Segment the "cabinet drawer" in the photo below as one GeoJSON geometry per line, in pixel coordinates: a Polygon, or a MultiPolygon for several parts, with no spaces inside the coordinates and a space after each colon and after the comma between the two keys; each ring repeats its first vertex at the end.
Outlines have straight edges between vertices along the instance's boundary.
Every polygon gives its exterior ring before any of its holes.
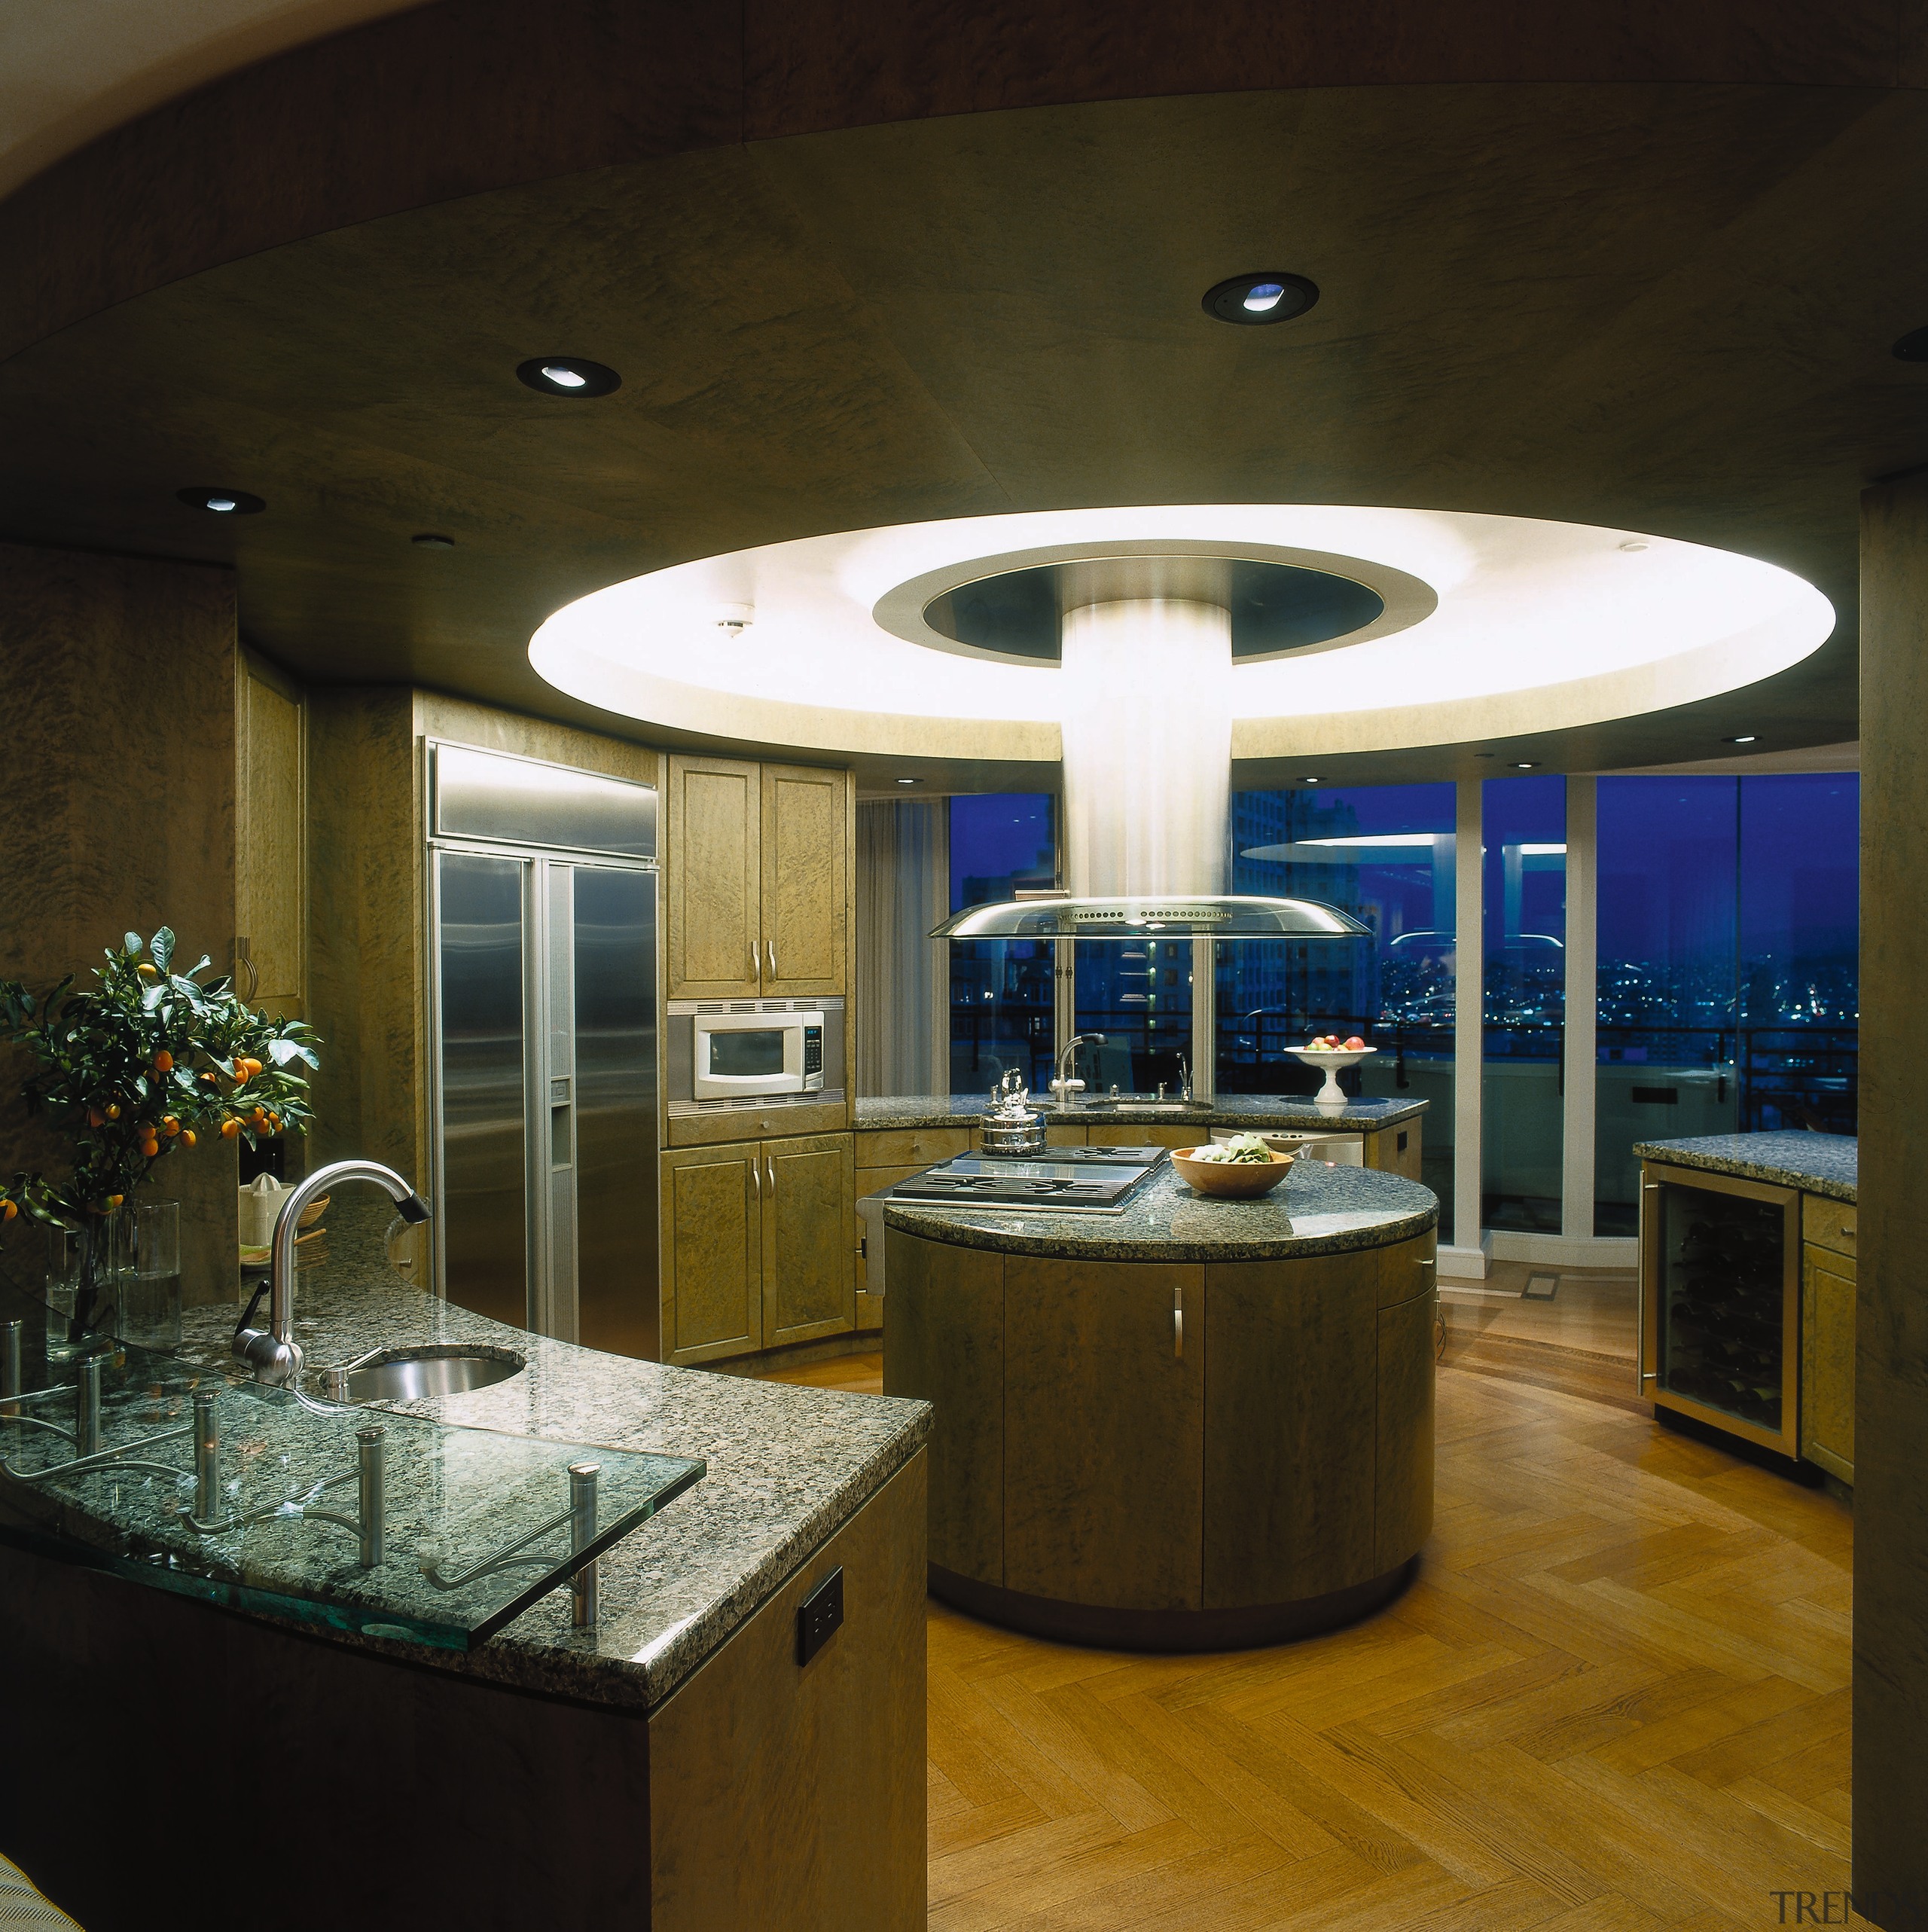
{"type": "Polygon", "coordinates": [[[1150,1146],[1171,1149],[1186,1149],[1210,1141],[1210,1128],[1201,1123],[1184,1125],[1142,1124],[1100,1126],[1092,1125],[1088,1130],[1088,1144],[1094,1146],[1150,1146]]]}
{"type": "Polygon", "coordinates": [[[1802,1195],[1802,1235],[1804,1243],[1850,1257],[1856,1256],[1857,1205],[1810,1194],[1802,1195]]]}
{"type": "Polygon", "coordinates": [[[1846,1483],[1853,1482],[1856,1262],[1834,1250],[1809,1242],[1804,1250],[1800,1424],[1801,1456],[1846,1483]]]}
{"type": "Polygon", "coordinates": [[[972,1134],[969,1127],[861,1131],[855,1134],[855,1163],[859,1168],[898,1167],[914,1171],[969,1151],[972,1134]]]}

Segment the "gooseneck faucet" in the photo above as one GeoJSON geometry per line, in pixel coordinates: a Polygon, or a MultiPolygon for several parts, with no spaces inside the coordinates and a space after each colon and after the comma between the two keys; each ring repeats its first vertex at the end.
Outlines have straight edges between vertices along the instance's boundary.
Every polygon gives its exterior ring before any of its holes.
{"type": "Polygon", "coordinates": [[[268,1329],[243,1327],[233,1337],[233,1354],[252,1367],[257,1382],[274,1384],[295,1383],[300,1375],[304,1352],[292,1335],[296,1236],[301,1214],[311,1202],[337,1184],[352,1180],[372,1180],[387,1190],[404,1219],[413,1224],[429,1220],[430,1210],[398,1174],[378,1162],[349,1159],[328,1164],[316,1170],[289,1192],[278,1214],[272,1238],[268,1329]]]}
{"type": "Polygon", "coordinates": [[[1073,1064],[1076,1049],[1081,1045],[1104,1045],[1106,1036],[1101,1033],[1074,1034],[1059,1051],[1057,1058],[1057,1077],[1050,1083],[1060,1106],[1068,1107],[1073,1104],[1071,1094],[1083,1090],[1084,1082],[1069,1077],[1069,1064],[1073,1064]]]}

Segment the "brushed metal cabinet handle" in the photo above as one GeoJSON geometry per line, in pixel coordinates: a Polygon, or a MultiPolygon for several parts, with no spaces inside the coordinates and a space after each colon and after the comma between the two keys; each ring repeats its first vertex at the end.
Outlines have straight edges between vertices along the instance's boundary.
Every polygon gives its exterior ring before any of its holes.
{"type": "Polygon", "coordinates": [[[754,1198],[760,1202],[761,1193],[761,1184],[758,1159],[753,1155],[749,1172],[749,1175],[754,1198]]]}
{"type": "Polygon", "coordinates": [[[768,1185],[773,1200],[775,1197],[776,1186],[776,1177],[774,1168],[773,1157],[766,1155],[764,1158],[768,1185]]]}
{"type": "Polygon", "coordinates": [[[762,975],[761,959],[757,946],[753,941],[749,950],[752,977],[760,989],[762,975]]]}
{"type": "Polygon", "coordinates": [[[1852,1239],[1855,1238],[1856,1233],[1855,1224],[1843,1223],[1840,1231],[1843,1238],[1852,1239]]]}
{"type": "Polygon", "coordinates": [[[769,963],[769,975],[773,982],[779,977],[773,939],[767,939],[765,944],[769,963]]]}
{"type": "Polygon", "coordinates": [[[1183,1354],[1183,1290],[1182,1286],[1175,1286],[1173,1291],[1173,1317],[1175,1359],[1182,1360],[1183,1354]]]}

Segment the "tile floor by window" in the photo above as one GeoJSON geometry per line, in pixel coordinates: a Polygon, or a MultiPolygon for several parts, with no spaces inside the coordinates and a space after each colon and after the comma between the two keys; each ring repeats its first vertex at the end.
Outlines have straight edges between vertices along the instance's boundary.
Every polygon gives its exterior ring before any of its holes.
{"type": "MultiPolygon", "coordinates": [[[[947,1931],[1294,1927],[1380,1932],[1637,1932],[1774,1926],[1777,1892],[1842,1893],[1847,1881],[1851,1513],[1841,1503],[1653,1424],[1649,1412],[1566,1357],[1601,1353],[1509,1331],[1531,1308],[1490,1322],[1453,1318],[1438,1386],[1438,1520],[1417,1582],[1395,1605],[1352,1629],[1265,1652],[1177,1658],[1117,1655],[1045,1644],[930,1607],[930,1926],[947,1931]]],[[[854,1390],[880,1388],[880,1357],[816,1363],[785,1378],[854,1390]]]]}

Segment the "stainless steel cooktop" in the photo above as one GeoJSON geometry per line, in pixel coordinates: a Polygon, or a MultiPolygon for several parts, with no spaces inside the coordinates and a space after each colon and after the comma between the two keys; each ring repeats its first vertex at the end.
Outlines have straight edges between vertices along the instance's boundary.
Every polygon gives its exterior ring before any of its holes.
{"type": "Polygon", "coordinates": [[[1165,1157],[1166,1149],[1155,1146],[1091,1146],[1051,1148],[1042,1155],[1015,1156],[989,1155],[971,1157],[998,1161],[1001,1164],[1014,1158],[1050,1164],[1079,1167],[1100,1166],[1152,1167],[1165,1157]]]}
{"type": "Polygon", "coordinates": [[[1117,1155],[1127,1150],[1108,1149],[1054,1149],[1049,1158],[1032,1160],[962,1155],[898,1183],[889,1191],[890,1198],[933,1204],[979,1206],[1066,1212],[1118,1213],[1146,1180],[1164,1150],[1156,1149],[1130,1150],[1152,1158],[1138,1161],[1091,1158],[1094,1155],[1117,1155]]]}

